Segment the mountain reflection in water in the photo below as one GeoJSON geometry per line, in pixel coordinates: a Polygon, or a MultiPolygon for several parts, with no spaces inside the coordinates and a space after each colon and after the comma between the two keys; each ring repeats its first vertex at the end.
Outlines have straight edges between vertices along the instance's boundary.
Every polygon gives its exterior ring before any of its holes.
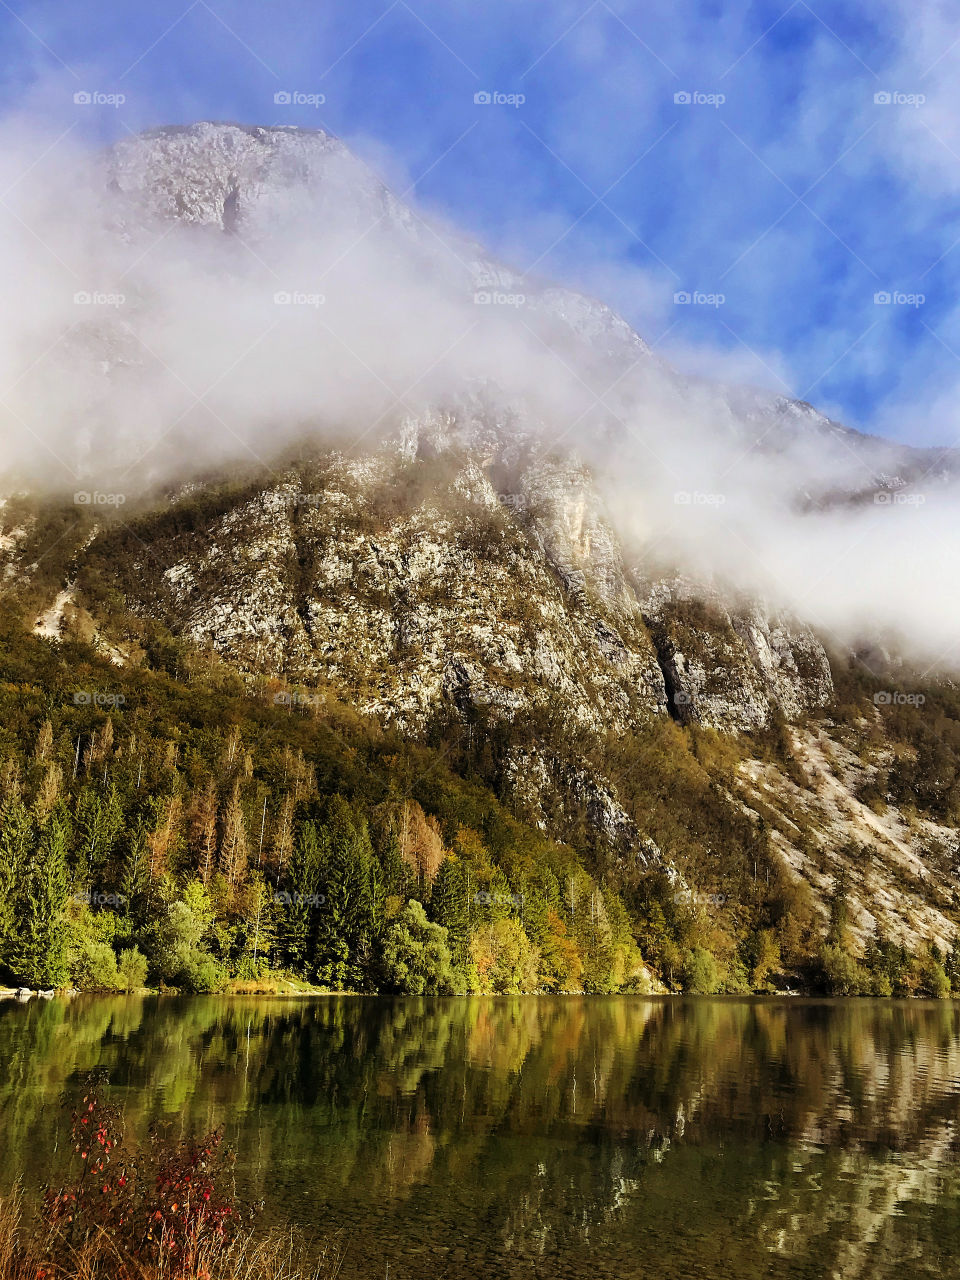
{"type": "Polygon", "coordinates": [[[320,1238],[339,1237],[344,1252],[343,1277],[410,1278],[476,1276],[659,1277],[960,1276],[957,1115],[960,1098],[960,1005],[944,1002],[515,997],[454,999],[84,998],[0,1005],[0,1186],[21,1178],[28,1191],[60,1175],[65,1124],[58,1100],[93,1067],[105,1067],[133,1135],[160,1121],[179,1131],[223,1126],[238,1155],[238,1177],[245,1196],[265,1201],[265,1214],[320,1238]]]}

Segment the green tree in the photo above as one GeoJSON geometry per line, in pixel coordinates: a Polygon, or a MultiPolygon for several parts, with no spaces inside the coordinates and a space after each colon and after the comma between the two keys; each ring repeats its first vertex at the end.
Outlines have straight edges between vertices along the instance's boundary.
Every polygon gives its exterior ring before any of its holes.
{"type": "Polygon", "coordinates": [[[824,985],[830,994],[838,996],[859,995],[869,983],[864,981],[864,973],[856,961],[844,947],[827,943],[820,950],[820,963],[824,985]]]}
{"type": "Polygon", "coordinates": [[[375,890],[378,880],[372,865],[375,859],[365,821],[355,819],[348,804],[339,795],[332,798],[323,841],[325,854],[321,882],[324,901],[319,911],[315,965],[316,980],[335,989],[356,989],[368,984],[375,946],[382,923],[377,917],[378,894],[375,890]]]}
{"type": "Polygon", "coordinates": [[[720,990],[721,978],[718,964],[711,952],[705,948],[696,946],[687,953],[683,966],[683,990],[689,994],[714,994],[720,990]]]}
{"type": "Polygon", "coordinates": [[[76,851],[76,864],[79,875],[89,880],[102,871],[108,861],[123,825],[123,808],[116,786],[112,784],[106,795],[101,795],[88,786],[83,788],[78,799],[75,812],[77,832],[76,851]]]}
{"type": "Polygon", "coordinates": [[[120,988],[116,955],[110,943],[87,929],[81,929],[75,936],[71,950],[70,965],[70,975],[74,986],[82,990],[115,990],[120,988]]]}
{"type": "Polygon", "coordinates": [[[147,981],[148,963],[146,958],[137,947],[121,949],[117,965],[118,975],[118,985],[124,990],[128,991],[144,987],[147,981]]]}
{"type": "Polygon", "coordinates": [[[829,922],[827,934],[827,944],[847,948],[847,935],[849,912],[847,878],[845,870],[841,870],[835,877],[829,904],[829,922]]]}
{"type": "Polygon", "coordinates": [[[194,881],[186,886],[183,898],[170,902],[162,916],[146,936],[147,954],[152,969],[164,982],[193,991],[204,992],[216,990],[223,985],[226,975],[222,967],[203,945],[210,933],[214,918],[213,908],[201,882],[194,881]]]}
{"type": "Polygon", "coordinates": [[[938,949],[933,945],[927,953],[919,956],[917,962],[918,987],[922,994],[937,999],[944,999],[951,994],[951,981],[946,972],[938,949]]]}
{"type": "Polygon", "coordinates": [[[315,962],[318,913],[324,904],[319,902],[321,880],[325,856],[317,826],[313,821],[305,821],[298,830],[284,888],[276,893],[279,923],[277,936],[281,962],[294,972],[305,975],[315,962]]]}
{"type": "Polygon", "coordinates": [[[952,991],[960,992],[960,938],[955,938],[951,949],[947,955],[944,965],[946,975],[951,984],[952,991]]]}
{"type": "Polygon", "coordinates": [[[5,959],[11,938],[11,930],[17,918],[17,906],[20,895],[19,890],[28,862],[33,832],[33,826],[30,815],[19,794],[15,793],[8,796],[0,807],[0,961],[5,959]]]}
{"type": "Polygon", "coordinates": [[[454,965],[459,968],[467,962],[470,919],[466,876],[461,861],[454,856],[448,856],[443,862],[433,883],[429,909],[430,919],[447,929],[448,941],[454,965]]]}
{"type": "Polygon", "coordinates": [[[17,922],[9,950],[9,966],[16,980],[34,988],[57,988],[65,985],[69,978],[69,929],[64,913],[68,895],[67,865],[68,829],[63,817],[54,812],[45,823],[35,852],[29,863],[24,885],[17,904],[17,922]]]}
{"type": "Polygon", "coordinates": [[[481,925],[471,938],[470,951],[483,989],[503,993],[517,993],[534,989],[537,985],[537,965],[539,956],[519,921],[511,918],[500,918],[481,925]]]}
{"type": "Polygon", "coordinates": [[[446,994],[453,990],[454,976],[446,929],[428,920],[423,904],[411,899],[399,917],[387,931],[383,948],[382,963],[384,986],[390,990],[406,994],[446,994]]]}
{"type": "Polygon", "coordinates": [[[749,958],[751,966],[750,977],[750,986],[755,990],[764,990],[769,988],[769,977],[778,971],[781,964],[780,946],[772,929],[759,930],[752,940],[752,944],[749,949],[749,958]]]}

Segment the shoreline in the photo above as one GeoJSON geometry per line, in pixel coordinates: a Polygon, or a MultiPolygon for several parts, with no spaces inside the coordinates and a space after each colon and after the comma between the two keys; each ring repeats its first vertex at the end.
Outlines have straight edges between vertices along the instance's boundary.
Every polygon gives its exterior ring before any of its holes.
{"type": "Polygon", "coordinates": [[[902,1002],[942,1005],[960,1003],[960,994],[941,997],[922,995],[831,995],[827,993],[793,991],[696,994],[681,992],[623,993],[551,992],[543,991],[508,993],[486,992],[420,995],[313,988],[304,990],[264,991],[223,990],[218,992],[198,993],[174,989],[138,988],[127,991],[115,991],[106,989],[38,991],[21,988],[0,988],[0,1000],[26,1004],[35,999],[44,1000],[96,997],[109,998],[140,997],[206,999],[221,998],[251,998],[284,1000],[346,997],[369,1000],[466,1000],[472,998],[494,1000],[521,999],[575,999],[598,1000],[625,999],[649,1001],[685,1000],[733,1002],[737,1001],[770,1002],[780,1001],[830,1003],[843,1001],[902,1002]]]}

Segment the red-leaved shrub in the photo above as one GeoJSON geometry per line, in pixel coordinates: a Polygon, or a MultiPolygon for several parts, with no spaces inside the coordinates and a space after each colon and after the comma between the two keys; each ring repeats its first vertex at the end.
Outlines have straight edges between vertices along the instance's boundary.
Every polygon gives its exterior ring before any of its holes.
{"type": "Polygon", "coordinates": [[[131,1153],[124,1148],[121,1111],[103,1101],[104,1076],[90,1076],[80,1106],[71,1113],[72,1157],[79,1165],[76,1178],[58,1189],[47,1188],[41,1206],[41,1252],[46,1262],[39,1269],[37,1280],[45,1280],[61,1269],[66,1259],[91,1245],[170,1277],[208,1277],[229,1252],[237,1236],[243,1215],[229,1173],[232,1157],[224,1149],[219,1129],[201,1138],[174,1138],[154,1129],[146,1146],[131,1153]]]}

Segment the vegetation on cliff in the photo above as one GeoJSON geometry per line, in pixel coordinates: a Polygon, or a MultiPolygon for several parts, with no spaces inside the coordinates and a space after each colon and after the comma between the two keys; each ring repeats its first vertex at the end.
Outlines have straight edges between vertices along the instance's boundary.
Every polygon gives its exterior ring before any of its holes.
{"type": "MultiPolygon", "coordinates": [[[[792,987],[943,995],[949,990],[957,959],[922,945],[913,953],[878,936],[865,954],[858,954],[838,908],[826,922],[778,854],[763,825],[730,798],[735,772],[747,752],[787,762],[790,738],[783,726],[741,741],[662,718],[646,732],[605,745],[603,761],[628,811],[658,844],[663,858],[653,864],[605,849],[584,815],[557,817],[553,839],[503,803],[497,736],[460,723],[436,728],[426,745],[389,733],[329,697],[292,689],[274,680],[243,681],[229,667],[153,626],[141,662],[117,667],[93,645],[76,639],[57,644],[28,632],[21,610],[8,600],[0,640],[0,961],[8,982],[38,988],[132,989],[147,983],[197,991],[217,991],[229,983],[264,984],[284,974],[332,989],[431,993],[481,991],[747,991],[792,987]]],[[[899,729],[917,760],[931,748],[926,726],[907,719],[899,729]]],[[[947,767],[931,804],[952,804],[947,767]]],[[[942,695],[939,715],[956,724],[954,705],[942,695]]],[[[864,699],[865,691],[848,685],[844,697],[864,699]]],[[[898,779],[914,766],[905,749],[898,779]]],[[[517,725],[516,743],[534,730],[517,725]]]]}

